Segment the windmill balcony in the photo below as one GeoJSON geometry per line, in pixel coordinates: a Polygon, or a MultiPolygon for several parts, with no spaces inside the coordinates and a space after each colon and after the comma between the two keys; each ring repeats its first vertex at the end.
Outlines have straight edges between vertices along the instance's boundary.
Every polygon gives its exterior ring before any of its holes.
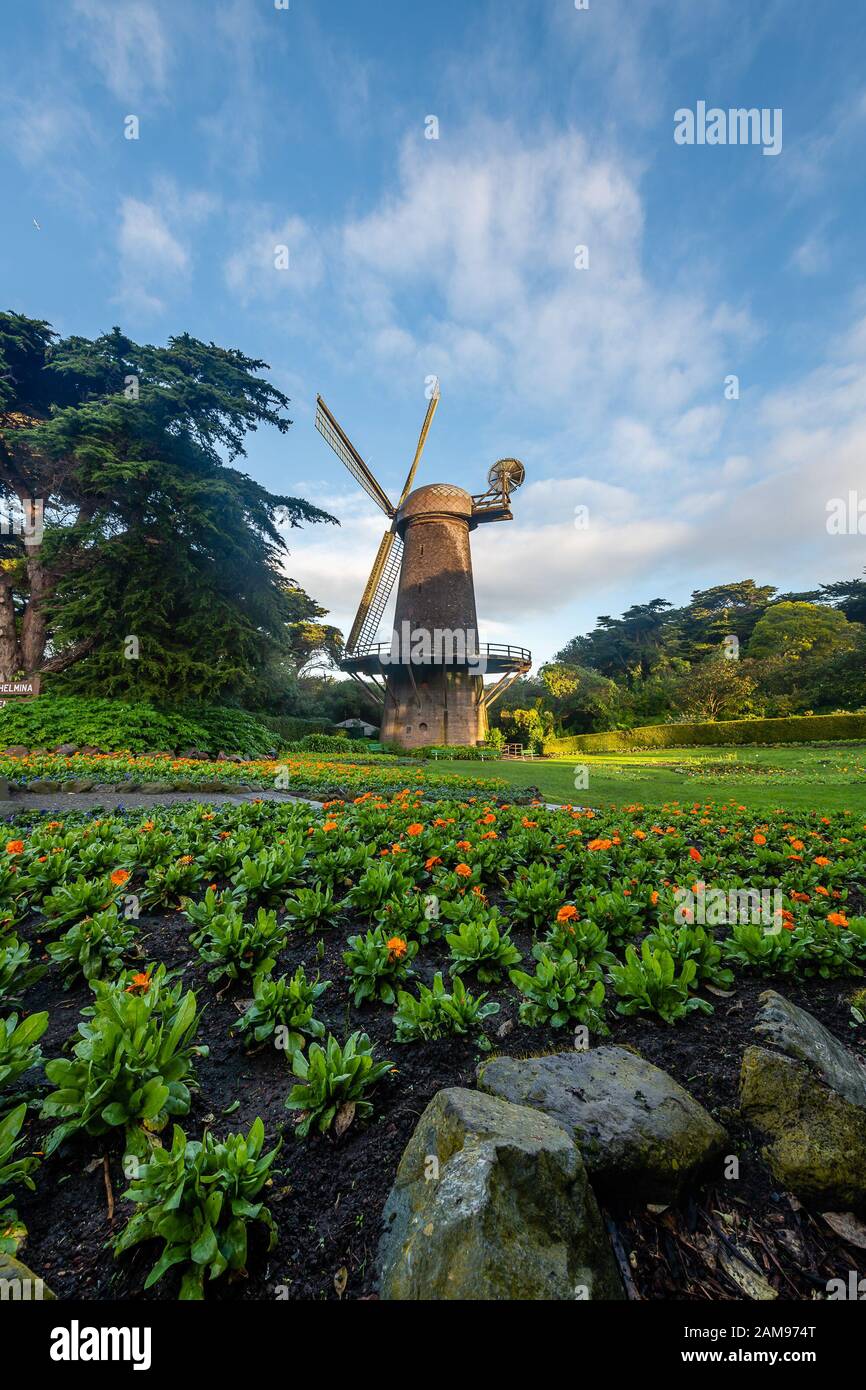
{"type": "Polygon", "coordinates": [[[425,653],[422,644],[377,643],[361,651],[345,656],[341,662],[342,669],[353,673],[386,676],[401,667],[444,667],[455,670],[465,670],[475,675],[529,672],[532,664],[531,651],[522,647],[504,643],[454,644],[451,649],[444,648],[425,653]]]}

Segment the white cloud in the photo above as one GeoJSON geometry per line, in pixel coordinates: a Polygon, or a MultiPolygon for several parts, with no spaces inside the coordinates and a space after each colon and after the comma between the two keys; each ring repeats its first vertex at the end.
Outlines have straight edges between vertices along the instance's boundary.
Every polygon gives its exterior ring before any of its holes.
{"type": "Polygon", "coordinates": [[[114,96],[121,102],[136,101],[147,93],[161,93],[165,86],[171,62],[171,50],[156,6],[141,0],[121,5],[115,0],[73,0],[72,17],[82,47],[114,96]]]}
{"type": "Polygon", "coordinates": [[[254,300],[272,301],[275,296],[286,294],[305,294],[316,288],[322,280],[325,264],[320,238],[302,217],[291,215],[280,219],[269,208],[256,208],[245,214],[243,229],[237,239],[237,247],[224,262],[224,276],[227,286],[244,305],[254,300]]]}
{"type": "Polygon", "coordinates": [[[131,312],[148,317],[164,309],[162,294],[188,279],[192,269],[191,230],[210,215],[218,204],[210,195],[194,190],[180,190],[172,180],[157,179],[149,201],[129,196],[120,199],[117,242],[119,257],[119,288],[115,298],[131,312]]]}

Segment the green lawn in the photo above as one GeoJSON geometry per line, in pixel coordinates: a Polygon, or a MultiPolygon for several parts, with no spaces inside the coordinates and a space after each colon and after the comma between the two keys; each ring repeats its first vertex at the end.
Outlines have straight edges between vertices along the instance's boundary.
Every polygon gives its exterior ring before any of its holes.
{"type": "MultiPolygon", "coordinates": [[[[668,802],[724,802],[733,800],[752,809],[866,810],[866,741],[781,747],[671,749],[598,755],[576,754],[563,758],[524,762],[510,761],[472,762],[473,773],[504,778],[514,787],[538,786],[547,800],[592,805],[638,803],[656,807],[668,802]],[[583,766],[588,770],[588,785],[576,785],[576,775],[583,766]]],[[[468,764],[457,761],[436,761],[437,769],[465,773],[468,764]]]]}

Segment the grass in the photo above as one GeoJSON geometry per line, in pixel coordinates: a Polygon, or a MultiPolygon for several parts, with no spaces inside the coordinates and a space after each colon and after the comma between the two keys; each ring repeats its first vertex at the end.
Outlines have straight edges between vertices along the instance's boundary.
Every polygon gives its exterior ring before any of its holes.
{"type": "MultiPolygon", "coordinates": [[[[671,802],[734,802],[753,810],[866,810],[866,741],[774,747],[710,747],[591,755],[585,754],[528,762],[510,761],[472,762],[475,775],[504,778],[512,788],[538,787],[547,800],[601,806],[640,803],[651,808],[671,802]],[[579,773],[586,768],[585,786],[579,773]]],[[[437,771],[465,772],[467,763],[443,760],[436,763],[437,771]]]]}

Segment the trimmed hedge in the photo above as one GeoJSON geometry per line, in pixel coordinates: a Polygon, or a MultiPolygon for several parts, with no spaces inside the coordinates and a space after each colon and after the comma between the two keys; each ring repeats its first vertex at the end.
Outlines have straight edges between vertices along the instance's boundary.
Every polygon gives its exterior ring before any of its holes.
{"type": "Polygon", "coordinates": [[[544,743],[544,753],[549,756],[579,752],[600,753],[659,748],[674,748],[698,746],[739,746],[763,744],[783,744],[866,739],[866,714],[833,714],[761,719],[657,725],[549,739],[544,743]]]}
{"type": "Polygon", "coordinates": [[[239,709],[207,705],[185,705],[175,708],[101,698],[41,696],[26,702],[9,701],[0,712],[0,749],[18,744],[32,748],[54,748],[65,743],[81,746],[93,746],[107,752],[127,750],[133,752],[175,751],[193,748],[213,756],[220,751],[254,757],[265,756],[280,743],[279,737],[256,718],[239,709]]]}
{"type": "Polygon", "coordinates": [[[331,734],[335,728],[330,720],[286,715],[274,715],[256,712],[251,716],[278,735],[281,744],[296,742],[311,734],[331,734]]]}

